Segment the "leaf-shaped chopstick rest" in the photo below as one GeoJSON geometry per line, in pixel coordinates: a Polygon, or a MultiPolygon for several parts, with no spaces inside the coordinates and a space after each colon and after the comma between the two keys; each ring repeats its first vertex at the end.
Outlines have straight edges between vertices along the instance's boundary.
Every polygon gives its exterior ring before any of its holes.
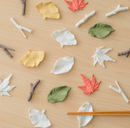
{"type": "Polygon", "coordinates": [[[60,19],[60,16],[59,9],[55,6],[56,5],[51,2],[41,2],[37,4],[36,7],[39,12],[43,15],[45,21],[47,19],[45,18],[56,19],[60,19]]]}
{"type": "Polygon", "coordinates": [[[70,6],[68,8],[74,12],[76,10],[83,10],[83,8],[87,3],[88,5],[88,2],[84,3],[83,4],[83,0],[72,0],[72,2],[67,0],[63,0],[70,6]]]}
{"type": "Polygon", "coordinates": [[[79,86],[77,87],[81,89],[85,92],[82,93],[90,95],[92,93],[97,90],[98,90],[98,87],[101,82],[102,81],[100,81],[96,83],[96,79],[95,79],[94,75],[92,75],[91,80],[90,80],[86,78],[81,74],[82,79],[84,84],[83,86],[79,86]]]}
{"type": "Polygon", "coordinates": [[[34,51],[28,50],[28,53],[23,56],[20,60],[19,62],[22,64],[27,67],[36,67],[42,62],[44,58],[44,53],[45,55],[44,51],[34,51]]]}
{"type": "Polygon", "coordinates": [[[94,61],[94,66],[95,66],[97,62],[102,66],[104,67],[102,68],[105,68],[104,61],[111,61],[116,62],[116,61],[104,53],[110,52],[109,51],[113,49],[109,48],[111,49],[104,49],[103,50],[104,46],[97,48],[95,53],[96,54],[92,56],[92,57],[94,61]]]}
{"type": "Polygon", "coordinates": [[[28,113],[29,111],[29,119],[31,120],[32,124],[35,124],[35,127],[46,128],[50,126],[51,126],[51,124],[49,120],[45,114],[45,110],[41,111],[34,109],[29,109],[28,113]]]}
{"type": "Polygon", "coordinates": [[[65,28],[64,30],[58,30],[54,32],[51,36],[58,42],[60,43],[62,48],[63,48],[64,45],[76,45],[77,43],[77,42],[74,35],[69,31],[68,32],[65,28]]]}
{"type": "Polygon", "coordinates": [[[96,24],[89,29],[88,33],[92,36],[98,38],[104,38],[110,34],[111,32],[115,31],[111,26],[103,23],[98,23],[96,24]]]}
{"type": "Polygon", "coordinates": [[[0,90],[1,96],[5,95],[8,96],[12,96],[7,92],[10,91],[16,86],[8,86],[8,85],[10,82],[10,80],[12,76],[12,74],[2,82],[0,79],[0,90]]]}
{"type": "Polygon", "coordinates": [[[58,86],[60,87],[56,87],[51,90],[47,97],[48,102],[54,103],[63,101],[63,99],[64,101],[67,96],[68,92],[71,88],[67,86],[58,86]]]}
{"type": "Polygon", "coordinates": [[[74,59],[75,58],[71,57],[67,56],[69,57],[64,57],[57,60],[52,71],[50,72],[57,75],[58,74],[66,73],[69,72],[74,64],[74,59]]]}

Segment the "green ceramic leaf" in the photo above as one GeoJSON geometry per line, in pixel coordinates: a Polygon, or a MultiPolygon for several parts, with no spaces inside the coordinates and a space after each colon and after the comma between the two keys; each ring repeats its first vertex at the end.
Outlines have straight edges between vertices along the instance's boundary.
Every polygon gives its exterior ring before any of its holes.
{"type": "Polygon", "coordinates": [[[92,36],[93,36],[97,38],[103,38],[109,35],[111,31],[112,32],[115,31],[111,26],[103,23],[98,23],[94,25],[94,26],[89,29],[88,33],[92,36]]]}
{"type": "Polygon", "coordinates": [[[58,86],[60,87],[56,87],[51,90],[47,97],[48,102],[54,103],[63,101],[64,99],[65,101],[66,95],[67,97],[68,91],[72,88],[65,86],[58,86]]]}

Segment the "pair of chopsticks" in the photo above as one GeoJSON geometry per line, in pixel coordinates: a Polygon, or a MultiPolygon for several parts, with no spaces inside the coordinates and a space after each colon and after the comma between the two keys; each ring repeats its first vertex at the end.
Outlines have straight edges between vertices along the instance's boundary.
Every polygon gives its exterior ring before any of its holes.
{"type": "Polygon", "coordinates": [[[67,115],[81,115],[79,116],[87,115],[91,115],[104,116],[130,116],[130,111],[104,111],[100,112],[68,112],[67,115]]]}

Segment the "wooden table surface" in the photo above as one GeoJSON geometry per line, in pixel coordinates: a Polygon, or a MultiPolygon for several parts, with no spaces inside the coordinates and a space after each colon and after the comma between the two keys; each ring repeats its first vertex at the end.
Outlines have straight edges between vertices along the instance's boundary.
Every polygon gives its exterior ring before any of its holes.
{"type": "MultiPolygon", "coordinates": [[[[29,108],[37,109],[41,111],[45,108],[47,117],[49,118],[52,124],[51,128],[78,128],[78,121],[76,116],[67,116],[67,112],[78,111],[79,107],[88,101],[93,105],[94,111],[121,111],[130,110],[130,103],[126,103],[122,96],[108,88],[110,84],[116,87],[115,80],[117,80],[129,99],[130,97],[130,57],[126,58],[125,56],[117,56],[117,53],[124,51],[130,48],[130,11],[121,12],[106,19],[105,14],[110,12],[116,9],[117,5],[121,3],[121,6],[130,6],[130,0],[90,0],[88,5],[85,6],[83,10],[73,12],[67,8],[69,6],[62,0],[52,0],[53,3],[60,9],[61,19],[57,20],[48,19],[44,21],[42,16],[34,6],[42,0],[27,0],[26,15],[22,17],[22,5],[20,0],[0,0],[0,43],[8,47],[13,48],[17,51],[13,52],[9,52],[14,56],[11,60],[0,48],[0,78],[3,80],[11,74],[13,74],[11,81],[10,86],[17,86],[10,93],[13,97],[4,96],[0,98],[0,128],[34,128],[34,126],[29,119],[29,115],[28,112],[29,108]],[[27,53],[27,49],[36,51],[41,50],[45,51],[45,59],[37,68],[28,68],[20,64],[19,61],[22,56],[27,53]],[[60,75],[55,75],[50,73],[56,60],[66,56],[71,56],[75,58],[75,64],[70,72],[60,75]],[[65,28],[74,34],[78,43],[76,46],[65,46],[61,48],[60,44],[53,39],[50,35],[55,31],[65,29],[65,28]],[[71,87],[71,91],[69,92],[68,96],[64,102],[56,103],[52,104],[47,101],[47,96],[51,89],[57,86],[62,86],[65,85],[71,87]],[[105,62],[106,67],[105,69],[98,64],[93,68],[93,61],[92,57],[96,51],[96,47],[105,46],[104,48],[111,48],[114,49],[107,54],[118,62],[111,62],[105,62]],[[91,36],[88,33],[89,28],[99,22],[109,24],[116,30],[109,35],[109,36],[103,39],[98,39],[91,36]],[[83,85],[83,83],[79,73],[81,73],[86,77],[90,79],[92,74],[94,74],[97,81],[102,80],[98,91],[96,91],[89,96],[81,92],[83,91],[76,86],[83,85]],[[32,34],[25,32],[27,38],[26,40],[23,36],[10,20],[12,16],[18,24],[33,30],[32,34]],[[89,13],[94,10],[96,11],[96,15],[90,19],[80,27],[76,29],[75,24],[84,17],[86,13],[89,13]],[[29,103],[27,100],[30,90],[30,83],[34,83],[38,79],[42,80],[37,87],[31,101],[29,103]]],[[[130,117],[122,116],[94,116],[93,120],[84,128],[128,128],[130,124],[130,117]]],[[[87,0],[83,1],[87,3],[87,0]]]]}

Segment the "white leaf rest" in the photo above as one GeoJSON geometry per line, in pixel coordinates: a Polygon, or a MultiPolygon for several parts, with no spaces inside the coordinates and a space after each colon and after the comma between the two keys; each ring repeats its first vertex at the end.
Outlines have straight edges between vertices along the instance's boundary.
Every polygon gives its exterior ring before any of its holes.
{"type": "Polygon", "coordinates": [[[75,41],[75,37],[69,30],[68,32],[65,28],[64,30],[58,30],[53,33],[52,36],[56,41],[60,43],[62,48],[63,48],[64,45],[76,45],[77,43],[76,39],[75,41]]]}
{"type": "MultiPolygon", "coordinates": [[[[92,115],[88,115],[86,116],[77,116],[79,123],[79,128],[80,128],[87,125],[92,119],[94,117],[92,115]]],[[[92,105],[88,102],[86,103],[85,103],[79,108],[78,112],[93,112],[93,110],[92,105]]]]}
{"type": "Polygon", "coordinates": [[[66,73],[71,70],[71,69],[74,64],[74,58],[72,57],[63,57],[65,58],[58,59],[55,64],[53,70],[50,72],[54,74],[59,74],[66,73]]]}

